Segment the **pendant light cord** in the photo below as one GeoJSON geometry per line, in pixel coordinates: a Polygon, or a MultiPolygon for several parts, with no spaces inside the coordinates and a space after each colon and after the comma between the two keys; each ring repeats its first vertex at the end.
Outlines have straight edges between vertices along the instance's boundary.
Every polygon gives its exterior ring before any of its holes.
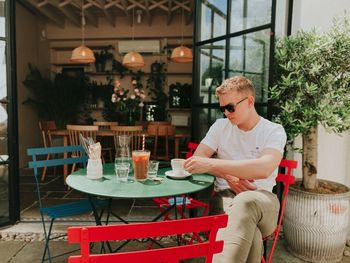
{"type": "Polygon", "coordinates": [[[132,39],[134,42],[134,32],[135,34],[134,29],[134,11],[135,7],[133,7],[132,18],[132,39]]]}
{"type": "Polygon", "coordinates": [[[82,45],[85,45],[85,23],[84,8],[84,0],[82,0],[82,21],[81,19],[82,27],[82,45]]]}
{"type": "MultiPolygon", "coordinates": [[[[183,38],[184,38],[183,36],[184,32],[183,34],[184,30],[184,25],[183,21],[184,15],[184,8],[182,5],[182,9],[181,22],[181,45],[183,45],[183,38]]],[[[184,1],[182,1],[182,4],[184,4],[184,1]]]]}

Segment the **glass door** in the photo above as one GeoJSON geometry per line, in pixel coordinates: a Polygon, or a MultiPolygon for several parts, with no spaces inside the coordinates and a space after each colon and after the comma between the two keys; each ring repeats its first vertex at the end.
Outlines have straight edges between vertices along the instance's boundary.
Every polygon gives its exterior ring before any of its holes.
{"type": "Polygon", "coordinates": [[[204,137],[211,124],[218,118],[224,116],[218,109],[218,101],[215,95],[215,90],[225,78],[243,74],[253,81],[256,89],[256,107],[261,116],[267,116],[267,98],[266,89],[269,84],[270,74],[270,61],[273,56],[273,48],[271,44],[274,40],[275,0],[196,0],[196,15],[194,49],[195,58],[194,69],[195,74],[193,94],[192,129],[193,139],[199,141],[204,137]]]}
{"type": "Polygon", "coordinates": [[[15,46],[10,33],[14,32],[12,27],[14,24],[14,13],[10,13],[14,8],[15,1],[5,0],[0,0],[0,226],[15,223],[19,218],[18,191],[15,190],[18,188],[18,159],[17,135],[16,98],[15,72],[10,69],[14,67],[14,56],[15,46]]]}

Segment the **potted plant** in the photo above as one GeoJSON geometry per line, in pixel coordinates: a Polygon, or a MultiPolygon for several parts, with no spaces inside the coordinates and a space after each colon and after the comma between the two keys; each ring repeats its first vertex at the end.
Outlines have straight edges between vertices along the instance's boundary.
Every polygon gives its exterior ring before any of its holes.
{"type": "Polygon", "coordinates": [[[95,60],[95,64],[96,72],[105,72],[106,64],[107,61],[113,61],[114,57],[113,53],[110,51],[114,48],[110,45],[102,49],[98,52],[94,52],[95,60]]]}
{"type": "Polygon", "coordinates": [[[314,30],[307,32],[301,32],[278,40],[276,45],[274,79],[274,86],[269,89],[271,102],[279,110],[275,115],[275,120],[283,125],[287,133],[288,141],[292,142],[297,136],[301,135],[303,139],[302,156],[302,166],[303,178],[290,190],[284,218],[284,230],[288,249],[295,255],[305,260],[313,262],[334,262],[340,260],[345,246],[349,219],[349,190],[346,186],[328,181],[317,179],[317,152],[318,126],[322,125],[329,131],[339,134],[350,128],[350,28],[347,21],[336,23],[328,33],[319,34],[314,30]]]}

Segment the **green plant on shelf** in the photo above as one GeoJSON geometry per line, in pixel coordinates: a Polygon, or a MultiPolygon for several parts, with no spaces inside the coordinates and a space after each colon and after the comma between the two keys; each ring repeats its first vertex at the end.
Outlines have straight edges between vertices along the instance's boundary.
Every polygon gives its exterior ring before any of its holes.
{"type": "Polygon", "coordinates": [[[114,49],[112,45],[110,45],[106,47],[97,52],[94,52],[95,60],[96,58],[95,63],[96,71],[99,72],[104,72],[105,70],[107,60],[108,61],[113,61],[114,57],[114,55],[112,52],[114,49]]]}

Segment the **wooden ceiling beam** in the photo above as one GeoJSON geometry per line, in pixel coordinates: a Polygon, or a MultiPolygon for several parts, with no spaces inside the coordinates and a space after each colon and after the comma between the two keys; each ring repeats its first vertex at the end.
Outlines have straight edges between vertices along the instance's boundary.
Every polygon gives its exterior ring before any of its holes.
{"type": "Polygon", "coordinates": [[[36,8],[41,8],[48,4],[48,1],[46,0],[42,0],[44,1],[38,2],[36,6],[38,7],[36,8]]]}
{"type": "Polygon", "coordinates": [[[72,0],[66,0],[62,2],[59,4],[59,7],[63,7],[67,5],[71,4],[72,0]]]}
{"type": "Polygon", "coordinates": [[[79,4],[80,6],[79,9],[82,10],[82,8],[84,9],[84,14],[85,18],[89,21],[90,24],[97,28],[98,26],[98,20],[96,16],[90,11],[92,10],[88,10],[89,4],[88,2],[86,5],[85,3],[83,7],[79,4]]]}
{"type": "Polygon", "coordinates": [[[67,6],[60,7],[60,1],[58,0],[47,0],[52,6],[56,8],[71,22],[75,25],[79,27],[81,26],[81,20],[79,16],[70,8],[67,6]]]}
{"type": "MultiPolygon", "coordinates": [[[[136,19],[136,11],[141,9],[145,20],[149,26],[152,26],[153,18],[156,13],[162,13],[166,15],[166,24],[171,25],[174,21],[174,16],[178,14],[179,10],[183,10],[185,17],[185,23],[189,24],[193,19],[194,0],[84,0],[84,10],[87,23],[95,27],[98,27],[98,19],[103,15],[107,22],[114,27],[116,26],[117,19],[114,12],[120,13],[121,10],[127,19],[129,24],[132,25],[132,13],[133,11],[136,19]]],[[[80,26],[80,16],[82,0],[17,0],[34,13],[52,22],[61,27],[63,26],[62,21],[62,17],[66,19],[76,26],[80,26]]]]}
{"type": "Polygon", "coordinates": [[[35,0],[28,0],[28,2],[32,4],[35,8],[36,7],[39,12],[46,17],[51,21],[58,26],[62,28],[64,27],[64,23],[61,22],[64,21],[64,17],[62,17],[54,13],[50,10],[49,10],[44,6],[40,8],[37,7],[37,4],[35,0]]]}
{"type": "Polygon", "coordinates": [[[188,25],[193,21],[194,17],[194,1],[190,1],[189,6],[191,10],[187,15],[186,18],[186,25],[188,25]]]}
{"type": "Polygon", "coordinates": [[[109,23],[110,25],[114,27],[116,26],[115,19],[115,18],[110,11],[106,8],[105,9],[106,1],[107,0],[96,0],[97,2],[98,4],[99,2],[99,7],[102,11],[103,12],[106,19],[109,23]]]}
{"type": "Polygon", "coordinates": [[[152,1],[153,4],[148,8],[151,10],[158,8],[164,10],[166,13],[168,10],[167,2],[168,4],[169,0],[168,0],[164,0],[160,1],[152,1]]]}
{"type": "Polygon", "coordinates": [[[170,25],[173,18],[173,12],[171,12],[172,4],[173,6],[173,2],[174,1],[170,0],[168,2],[168,9],[167,13],[168,11],[167,20],[167,25],[170,25]]]}
{"type": "Polygon", "coordinates": [[[146,7],[139,2],[138,2],[134,0],[129,0],[130,4],[131,2],[132,4],[128,6],[128,9],[132,9],[138,7],[146,11],[146,7]]]}
{"type": "Polygon", "coordinates": [[[151,13],[149,7],[150,3],[149,0],[145,0],[146,14],[147,19],[149,27],[150,26],[152,25],[152,18],[151,13]]]}
{"type": "Polygon", "coordinates": [[[126,16],[129,22],[130,26],[132,26],[132,18],[128,10],[128,5],[126,0],[122,0],[121,3],[122,3],[123,9],[122,9],[126,16]]]}
{"type": "Polygon", "coordinates": [[[105,4],[105,8],[107,9],[112,7],[116,5],[121,1],[119,0],[115,0],[113,1],[109,1],[109,2],[105,4]]]}

